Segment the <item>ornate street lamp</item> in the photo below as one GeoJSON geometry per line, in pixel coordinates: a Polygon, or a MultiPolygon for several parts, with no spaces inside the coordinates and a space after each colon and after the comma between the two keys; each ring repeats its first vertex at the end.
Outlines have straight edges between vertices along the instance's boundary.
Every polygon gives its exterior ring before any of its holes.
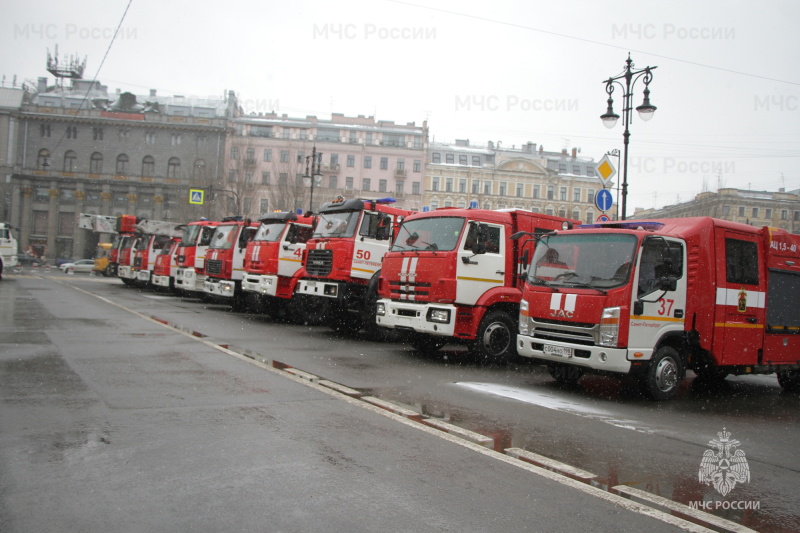
{"type": "Polygon", "coordinates": [[[626,220],[627,177],[629,136],[630,138],[629,126],[631,119],[633,88],[636,82],[640,79],[644,82],[643,103],[636,108],[640,118],[644,121],[650,120],[657,108],[650,103],[649,95],[650,95],[649,85],[653,78],[652,72],[656,67],[646,67],[640,70],[633,70],[634,65],[629,55],[623,73],[604,81],[608,96],[606,113],[600,117],[606,127],[613,128],[620,117],[614,112],[612,94],[616,84],[623,89],[623,105],[622,114],[624,130],[622,197],[622,210],[621,219],[626,220]]]}
{"type": "Polygon", "coordinates": [[[312,149],[312,155],[306,157],[306,167],[305,174],[302,176],[304,185],[311,188],[309,212],[313,212],[313,195],[315,185],[320,185],[321,175],[321,170],[322,153],[316,153],[316,146],[314,145],[312,149]]]}

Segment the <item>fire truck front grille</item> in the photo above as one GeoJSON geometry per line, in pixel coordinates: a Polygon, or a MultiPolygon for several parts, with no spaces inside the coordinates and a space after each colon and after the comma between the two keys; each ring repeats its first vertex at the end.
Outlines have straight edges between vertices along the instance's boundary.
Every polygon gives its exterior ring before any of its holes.
{"type": "Polygon", "coordinates": [[[397,281],[389,281],[390,291],[390,298],[397,300],[407,300],[412,299],[425,300],[430,294],[431,283],[420,283],[397,281]]]}
{"type": "Polygon", "coordinates": [[[223,260],[208,260],[206,263],[206,274],[221,274],[222,270],[223,260]]]}
{"type": "Polygon", "coordinates": [[[142,262],[142,258],[140,257],[135,257],[133,261],[133,266],[139,268],[137,267],[141,267],[142,262]]]}
{"type": "Polygon", "coordinates": [[[308,251],[308,255],[306,267],[308,274],[315,276],[323,276],[327,275],[331,272],[333,263],[332,250],[315,250],[317,249],[308,251]]]}
{"type": "Polygon", "coordinates": [[[597,326],[593,324],[575,323],[560,323],[556,321],[533,321],[533,338],[542,341],[554,341],[567,342],[581,345],[594,346],[596,337],[597,326]]]}

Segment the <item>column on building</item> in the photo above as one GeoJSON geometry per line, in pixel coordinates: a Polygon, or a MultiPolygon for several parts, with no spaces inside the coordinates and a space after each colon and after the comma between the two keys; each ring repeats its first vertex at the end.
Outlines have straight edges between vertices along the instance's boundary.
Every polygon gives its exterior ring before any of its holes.
{"type": "Polygon", "coordinates": [[[84,250],[84,236],[87,231],[89,231],[78,227],[77,221],[81,213],[85,212],[85,196],[86,194],[82,183],[79,183],[76,188],[75,195],[75,218],[76,222],[74,226],[73,235],[73,245],[72,256],[76,259],[84,257],[87,257],[86,250],[84,250]]]}
{"type": "Polygon", "coordinates": [[[58,202],[60,193],[56,182],[51,182],[48,192],[49,197],[48,210],[47,232],[46,239],[46,259],[51,263],[55,264],[55,260],[60,252],[57,248],[57,238],[59,230],[59,221],[58,202]]]}
{"type": "Polygon", "coordinates": [[[25,180],[21,188],[22,198],[22,206],[20,215],[19,228],[20,235],[19,238],[19,245],[23,251],[30,245],[30,241],[32,218],[32,204],[33,188],[32,188],[29,180],[25,180]]]}

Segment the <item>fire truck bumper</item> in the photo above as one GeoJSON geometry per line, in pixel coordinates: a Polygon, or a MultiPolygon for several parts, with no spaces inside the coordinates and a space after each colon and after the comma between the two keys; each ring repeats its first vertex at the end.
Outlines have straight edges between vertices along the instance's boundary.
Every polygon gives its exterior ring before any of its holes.
{"type": "Polygon", "coordinates": [[[179,289],[191,292],[204,292],[204,284],[206,276],[201,274],[197,274],[194,268],[181,268],[176,271],[175,286],[179,289]]]}
{"type": "Polygon", "coordinates": [[[149,282],[151,276],[151,272],[148,270],[138,270],[140,271],[136,271],[135,275],[137,280],[145,282],[149,282]]]}
{"type": "Polygon", "coordinates": [[[346,284],[328,281],[322,281],[303,280],[299,281],[295,293],[312,296],[317,296],[338,299],[343,297],[345,293],[346,284]]]}
{"type": "Polygon", "coordinates": [[[525,335],[517,335],[517,351],[520,356],[590,368],[594,370],[628,374],[631,369],[631,362],[628,358],[628,350],[623,348],[614,348],[599,346],[592,346],[576,345],[553,341],[544,342],[525,335]]]}
{"type": "Polygon", "coordinates": [[[154,276],[153,275],[152,280],[153,285],[164,287],[169,287],[170,283],[170,277],[168,276],[154,276]]]}
{"type": "Polygon", "coordinates": [[[376,323],[382,327],[412,330],[416,332],[442,336],[455,336],[456,307],[452,305],[440,304],[418,304],[406,302],[400,302],[387,299],[380,299],[377,304],[376,323]]]}
{"type": "Polygon", "coordinates": [[[118,277],[126,279],[135,279],[135,273],[131,266],[119,266],[117,273],[118,277]]]}
{"type": "Polygon", "coordinates": [[[216,296],[226,298],[233,298],[235,295],[235,290],[236,286],[234,281],[230,280],[224,280],[213,278],[206,278],[204,285],[204,292],[216,296]]]}
{"type": "Polygon", "coordinates": [[[256,293],[268,296],[276,296],[278,281],[277,276],[271,275],[246,275],[242,281],[242,290],[256,293]]]}

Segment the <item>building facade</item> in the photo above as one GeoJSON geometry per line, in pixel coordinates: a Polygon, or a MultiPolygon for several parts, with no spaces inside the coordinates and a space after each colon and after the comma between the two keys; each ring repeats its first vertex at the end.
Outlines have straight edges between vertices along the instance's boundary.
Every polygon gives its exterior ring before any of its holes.
{"type": "Polygon", "coordinates": [[[542,213],[572,218],[593,223],[599,212],[595,204],[595,195],[602,185],[595,173],[595,163],[589,159],[578,157],[577,150],[557,152],[546,152],[531,142],[519,148],[504,148],[491,142],[486,146],[471,146],[468,140],[457,140],[454,144],[431,142],[428,156],[428,177],[425,195],[425,207],[432,209],[443,207],[468,207],[472,204],[484,209],[520,208],[542,213]]]}
{"type": "Polygon", "coordinates": [[[236,117],[232,121],[233,135],[228,138],[224,160],[225,194],[231,204],[229,211],[236,209],[238,214],[251,218],[271,211],[314,210],[340,195],[347,198],[371,198],[394,197],[397,206],[412,209],[421,209],[425,179],[425,156],[428,143],[427,123],[420,126],[410,123],[403,125],[388,121],[377,121],[371,116],[348,117],[334,113],[329,121],[312,116],[297,118],[269,113],[236,117]],[[313,205],[310,178],[304,181],[303,176],[314,174],[313,205]],[[312,166],[312,154],[318,158],[312,166]]]}
{"type": "Polygon", "coordinates": [[[776,192],[757,191],[729,188],[725,188],[715,192],[704,192],[697,195],[693,200],[679,204],[667,206],[661,209],[636,209],[632,219],[659,218],[676,218],[706,216],[758,226],[767,226],[781,228],[794,233],[800,233],[800,190],[786,192],[782,189],[776,192]]]}
{"type": "Polygon", "coordinates": [[[145,218],[182,222],[208,215],[206,207],[189,205],[188,198],[190,188],[209,188],[220,175],[226,141],[228,119],[237,110],[233,91],[225,98],[197,100],[176,96],[157,96],[155,89],[143,96],[118,91],[109,95],[106,85],[79,78],[80,72],[73,70],[66,78],[63,71],[49,70],[56,75],[54,84],[46,78],[39,78],[36,88],[26,86],[24,99],[9,128],[9,134],[15,138],[13,164],[7,179],[9,222],[18,229],[20,248],[48,259],[60,257],[91,257],[99,237],[77,227],[78,213],[110,215],[132,214],[145,218]]]}

